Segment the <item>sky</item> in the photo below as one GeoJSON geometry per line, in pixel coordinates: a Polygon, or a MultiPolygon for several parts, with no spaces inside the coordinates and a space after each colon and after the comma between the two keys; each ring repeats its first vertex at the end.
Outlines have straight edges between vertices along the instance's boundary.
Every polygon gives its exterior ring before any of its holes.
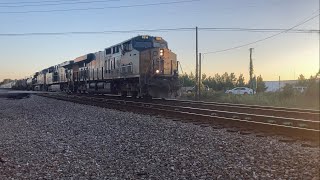
{"type": "MultiPolygon", "coordinates": [[[[92,34],[80,34],[8,36],[4,34],[18,33],[82,32],[139,30],[148,29],[187,28],[237,28],[288,29],[319,13],[319,0],[313,0],[178,0],[63,0],[47,0],[43,1],[37,0],[0,0],[0,51],[1,55],[0,62],[0,80],[7,78],[16,79],[28,77],[35,72],[91,52],[96,52],[140,34],[145,34],[163,37],[168,43],[170,49],[176,53],[181,64],[183,72],[189,73],[195,70],[195,30],[181,31],[168,31],[92,34]],[[85,10],[69,10],[71,9],[87,9],[85,10]],[[35,12],[37,11],[50,11],[48,12],[35,12]]],[[[204,53],[202,60],[202,72],[212,76],[217,73],[221,74],[225,72],[238,74],[243,74],[248,81],[249,73],[249,48],[254,48],[252,55],[255,75],[261,75],[264,80],[278,80],[279,76],[284,80],[296,79],[300,73],[308,77],[319,71],[319,33],[283,33],[269,39],[247,46],[218,53],[208,53],[230,48],[259,40],[274,35],[280,32],[259,32],[211,31],[199,30],[199,52],[204,53]]],[[[319,16],[295,28],[319,30],[319,16]]]]}

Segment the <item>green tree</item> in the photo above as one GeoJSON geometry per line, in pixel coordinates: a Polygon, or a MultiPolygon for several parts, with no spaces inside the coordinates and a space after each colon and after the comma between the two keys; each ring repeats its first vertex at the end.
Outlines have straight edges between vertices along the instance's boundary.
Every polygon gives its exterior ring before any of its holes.
{"type": "Polygon", "coordinates": [[[214,78],[216,82],[216,86],[215,90],[219,91],[222,90],[223,90],[224,86],[224,82],[222,76],[221,77],[218,73],[216,74],[215,74],[214,78]]]}
{"type": "Polygon", "coordinates": [[[319,76],[319,74],[318,72],[315,76],[311,76],[307,81],[307,85],[306,94],[307,96],[311,96],[316,98],[319,99],[320,91],[320,84],[318,76],[319,76]]]}
{"type": "Polygon", "coordinates": [[[206,81],[207,75],[205,73],[203,73],[201,79],[202,83],[205,79],[206,81]]]}
{"type": "Polygon", "coordinates": [[[203,84],[208,86],[214,90],[217,90],[217,83],[215,78],[210,76],[209,77],[203,78],[203,81],[202,79],[203,84]]]}
{"type": "Polygon", "coordinates": [[[303,86],[303,87],[307,86],[308,83],[304,76],[305,75],[300,74],[298,78],[297,86],[298,85],[299,86],[303,86]]]}
{"type": "Polygon", "coordinates": [[[236,85],[237,79],[235,74],[233,73],[231,73],[229,77],[230,85],[233,87],[237,86],[236,85]]]}
{"type": "Polygon", "coordinates": [[[264,81],[263,80],[262,76],[260,74],[257,78],[257,90],[256,88],[257,93],[261,92],[265,92],[267,88],[264,81]]]}
{"type": "Polygon", "coordinates": [[[6,84],[13,81],[12,79],[4,79],[1,83],[0,81],[0,85],[5,84],[6,84]]]}
{"type": "Polygon", "coordinates": [[[240,74],[237,80],[236,85],[236,86],[241,87],[245,86],[245,79],[243,75],[244,74],[240,74]]]}
{"type": "Polygon", "coordinates": [[[222,88],[219,90],[222,90],[231,89],[235,87],[237,79],[234,73],[230,73],[230,76],[226,71],[221,77],[220,81],[221,81],[220,83],[222,88]]]}
{"type": "Polygon", "coordinates": [[[179,76],[180,82],[181,82],[183,86],[187,87],[189,86],[193,86],[195,85],[195,81],[194,81],[195,79],[193,73],[192,75],[192,71],[189,76],[187,73],[186,73],[182,75],[179,76]]]}
{"type": "Polygon", "coordinates": [[[281,92],[281,96],[286,98],[290,97],[294,95],[294,90],[292,85],[290,84],[285,84],[284,88],[283,86],[283,91],[281,92]]]}

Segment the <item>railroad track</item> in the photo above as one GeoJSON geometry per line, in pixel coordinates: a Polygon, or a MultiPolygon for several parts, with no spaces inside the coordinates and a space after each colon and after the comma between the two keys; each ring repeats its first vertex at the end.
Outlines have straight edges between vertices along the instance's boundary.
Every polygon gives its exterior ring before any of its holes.
{"type": "Polygon", "coordinates": [[[296,118],[291,113],[298,113],[292,109],[289,110],[284,108],[266,108],[264,112],[260,106],[246,106],[246,108],[236,108],[230,109],[232,107],[236,107],[233,103],[229,106],[227,104],[211,103],[188,101],[169,100],[153,99],[148,101],[142,100],[144,99],[123,98],[116,96],[77,95],[55,94],[43,94],[42,96],[73,102],[98,106],[126,111],[131,111],[140,113],[165,116],[171,118],[175,118],[196,124],[207,125],[212,125],[216,127],[241,128],[241,132],[258,132],[269,133],[292,137],[297,139],[308,140],[312,140],[319,144],[320,127],[318,119],[313,118],[317,112],[300,110],[298,114],[305,114],[298,117],[306,117],[308,119],[296,118]],[[282,116],[276,116],[280,111],[282,116]],[[273,115],[269,115],[267,114],[273,111],[273,115]],[[227,106],[226,110],[221,108],[227,106]],[[242,109],[245,112],[238,112],[242,109]],[[246,111],[245,109],[250,109],[250,111],[246,111]]]}
{"type": "MultiPolygon", "coordinates": [[[[220,111],[226,111],[244,113],[251,114],[255,114],[271,116],[289,118],[301,119],[315,121],[319,121],[320,115],[320,111],[318,110],[304,109],[292,108],[278,107],[266,106],[248,105],[242,104],[220,103],[214,102],[192,101],[184,100],[166,99],[166,100],[154,98],[150,102],[154,103],[170,105],[189,107],[208,109],[220,111]]],[[[122,99],[130,101],[131,100],[135,101],[146,102],[146,101],[142,99],[122,98],[121,96],[111,95],[103,95],[101,96],[110,99],[122,99]]],[[[91,95],[91,97],[95,97],[98,95],[91,95]]]]}
{"type": "Polygon", "coordinates": [[[207,102],[187,101],[171,100],[167,101],[172,104],[179,103],[187,105],[191,105],[200,106],[204,108],[225,110],[230,111],[240,112],[247,113],[252,113],[266,115],[284,117],[292,118],[305,119],[317,121],[319,121],[320,111],[308,109],[288,108],[283,107],[261,106],[255,105],[235,104],[227,103],[207,102]]]}

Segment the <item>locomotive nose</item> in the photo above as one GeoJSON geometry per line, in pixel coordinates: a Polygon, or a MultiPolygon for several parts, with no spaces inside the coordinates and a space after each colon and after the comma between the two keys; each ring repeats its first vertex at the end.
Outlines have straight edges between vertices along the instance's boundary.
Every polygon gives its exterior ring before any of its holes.
{"type": "Polygon", "coordinates": [[[153,49],[151,53],[152,53],[152,74],[157,76],[161,75],[170,76],[174,75],[174,73],[177,69],[177,66],[176,55],[166,48],[157,48],[153,49]]]}

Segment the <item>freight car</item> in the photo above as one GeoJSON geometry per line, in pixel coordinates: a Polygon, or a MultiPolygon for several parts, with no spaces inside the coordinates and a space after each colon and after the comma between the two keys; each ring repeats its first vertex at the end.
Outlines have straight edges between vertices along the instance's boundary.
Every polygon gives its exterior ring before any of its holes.
{"type": "Polygon", "coordinates": [[[178,78],[178,65],[177,56],[168,47],[168,43],[160,37],[156,37],[144,35],[134,37],[123,42],[109,47],[94,53],[89,53],[72,60],[66,61],[58,65],[50,67],[39,72],[35,75],[32,82],[34,90],[58,91],[57,90],[76,93],[105,93],[120,94],[123,96],[144,97],[178,97],[180,86],[178,78]]]}

